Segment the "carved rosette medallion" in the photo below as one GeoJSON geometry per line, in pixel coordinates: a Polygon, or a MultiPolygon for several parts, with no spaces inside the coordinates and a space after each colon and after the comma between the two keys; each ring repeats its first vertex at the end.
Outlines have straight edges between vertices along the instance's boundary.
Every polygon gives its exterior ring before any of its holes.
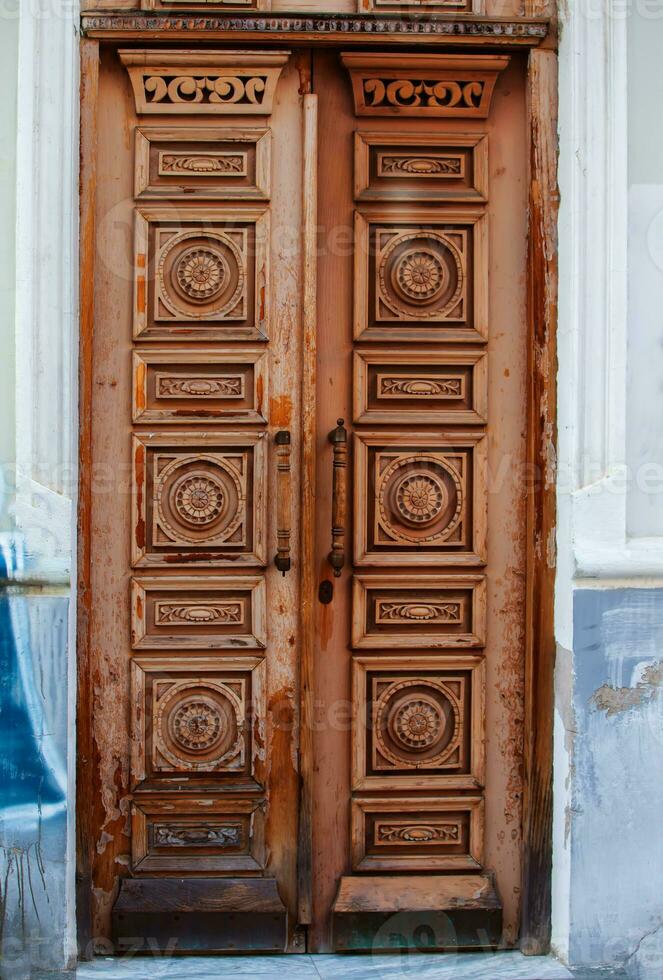
{"type": "Polygon", "coordinates": [[[390,684],[382,689],[374,706],[374,734],[376,751],[383,759],[395,766],[415,769],[424,768],[435,768],[443,765],[457,752],[461,729],[461,705],[455,693],[444,683],[431,679],[420,679],[415,678],[390,684]]]}
{"type": "Polygon", "coordinates": [[[246,295],[246,234],[242,229],[226,233],[199,229],[178,233],[173,229],[164,229],[160,232],[156,274],[157,304],[156,319],[209,319],[240,318],[245,315],[246,295]]]}
{"type": "Polygon", "coordinates": [[[154,749],[157,756],[161,756],[177,770],[206,770],[238,768],[243,763],[244,743],[242,705],[237,693],[228,686],[210,681],[201,680],[175,684],[162,694],[155,708],[154,725],[154,749]]]}
{"type": "Polygon", "coordinates": [[[462,315],[460,309],[465,283],[463,259],[460,249],[450,236],[431,230],[398,233],[381,231],[378,235],[378,242],[384,243],[377,256],[378,293],[377,300],[377,319],[407,318],[412,319],[444,319],[462,315]]]}
{"type": "Polygon", "coordinates": [[[376,488],[379,527],[393,542],[407,544],[435,544],[449,539],[461,521],[463,508],[463,488],[460,476],[450,463],[438,455],[403,455],[389,461],[378,459],[378,466],[384,461],[385,467],[378,478],[376,488]]]}
{"type": "Polygon", "coordinates": [[[157,475],[155,481],[154,506],[155,540],[159,541],[164,534],[168,542],[190,544],[236,542],[236,532],[240,531],[245,518],[246,499],[244,475],[229,458],[209,454],[174,458],[159,457],[157,461],[157,475]]]}

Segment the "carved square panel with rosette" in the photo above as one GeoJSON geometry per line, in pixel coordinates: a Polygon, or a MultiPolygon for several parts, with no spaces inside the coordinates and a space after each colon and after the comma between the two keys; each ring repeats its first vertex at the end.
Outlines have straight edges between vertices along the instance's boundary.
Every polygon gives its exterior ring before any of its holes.
{"type": "Polygon", "coordinates": [[[403,212],[394,209],[367,215],[357,211],[355,219],[355,339],[363,341],[405,340],[410,341],[442,340],[484,341],[487,334],[487,275],[485,229],[486,215],[469,212],[446,212],[441,220],[440,211],[403,212]]]}
{"type": "Polygon", "coordinates": [[[357,798],[352,801],[352,827],[353,871],[416,871],[479,870],[483,862],[483,840],[484,806],[481,796],[406,799],[357,798]]]}
{"type": "Polygon", "coordinates": [[[132,559],[134,566],[213,566],[264,565],[266,561],[265,544],[266,502],[266,433],[214,433],[133,436],[134,479],[132,537],[132,559]]]}
{"type": "Polygon", "coordinates": [[[220,200],[268,200],[270,193],[270,131],[266,129],[154,128],[136,128],[135,139],[135,197],[142,198],[220,200]]]}
{"type": "Polygon", "coordinates": [[[244,649],[264,649],[266,644],[265,582],[263,577],[218,576],[190,577],[184,577],[132,578],[132,646],[136,649],[230,649],[234,651],[244,649]]]}
{"type": "Polygon", "coordinates": [[[356,657],[353,662],[354,743],[353,786],[354,790],[379,789],[477,788],[484,783],[483,727],[485,660],[478,656],[446,658],[442,668],[439,659],[412,655],[393,658],[356,657]]]}
{"type": "Polygon", "coordinates": [[[487,201],[488,185],[487,136],[473,134],[395,133],[356,132],[355,137],[355,199],[362,201],[378,201],[431,202],[435,201],[481,203],[487,201]]]}
{"type": "Polygon", "coordinates": [[[420,576],[404,579],[383,575],[356,575],[353,580],[353,615],[352,646],[359,649],[418,648],[454,649],[483,646],[485,642],[486,598],[485,577],[477,575],[420,576]]]}
{"type": "Polygon", "coordinates": [[[261,871],[265,863],[264,822],[264,808],[261,800],[220,800],[216,797],[203,797],[199,799],[139,799],[132,802],[132,869],[133,873],[170,872],[180,873],[201,872],[261,871]]]}
{"type": "Polygon", "coordinates": [[[364,433],[355,435],[355,564],[360,565],[480,565],[486,561],[486,448],[484,434],[457,430],[438,434],[364,433]]]}
{"type": "Polygon", "coordinates": [[[205,210],[140,209],[135,214],[134,338],[142,340],[207,339],[267,339],[269,283],[268,267],[269,215],[265,210],[234,210],[209,208],[205,210]]]}
{"type": "Polygon", "coordinates": [[[439,352],[417,351],[410,353],[379,348],[354,352],[354,418],[356,422],[382,424],[446,423],[481,424],[487,422],[487,358],[486,353],[448,349],[439,352]]]}
{"type": "Polygon", "coordinates": [[[254,658],[221,661],[210,658],[185,658],[172,656],[168,658],[137,657],[132,662],[133,707],[132,734],[132,779],[134,788],[148,789],[153,781],[158,789],[159,780],[167,779],[169,787],[177,777],[212,781],[220,787],[231,781],[246,788],[255,787],[263,778],[256,768],[260,747],[255,741],[264,719],[263,690],[264,660],[254,658]]]}
{"type": "Polygon", "coordinates": [[[248,349],[241,350],[212,348],[180,348],[176,350],[133,351],[133,420],[137,423],[182,423],[207,425],[211,422],[265,422],[268,402],[268,379],[267,356],[264,351],[248,349]]]}

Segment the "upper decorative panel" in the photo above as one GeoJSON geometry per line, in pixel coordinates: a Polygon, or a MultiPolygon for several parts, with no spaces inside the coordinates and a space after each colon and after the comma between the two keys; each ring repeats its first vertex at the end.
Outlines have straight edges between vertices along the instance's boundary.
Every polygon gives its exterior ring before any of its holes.
{"type": "Polygon", "coordinates": [[[426,202],[449,201],[483,203],[487,198],[488,181],[487,158],[487,136],[471,134],[391,133],[356,132],[355,137],[355,199],[362,201],[419,201],[426,202]]]}
{"type": "Polygon", "coordinates": [[[167,128],[137,127],[135,141],[135,198],[167,199],[236,200],[265,200],[269,198],[270,164],[270,132],[265,129],[238,129],[184,128],[180,127],[167,128]]]}
{"type": "Polygon", "coordinates": [[[356,115],[437,117],[486,118],[489,114],[492,95],[498,75],[509,64],[508,56],[479,56],[351,52],[340,55],[351,76],[356,115]]]}
{"type": "Polygon", "coordinates": [[[144,10],[150,10],[171,12],[181,10],[189,10],[212,11],[216,10],[246,12],[251,11],[268,10],[271,6],[271,0],[141,0],[140,7],[144,10]]]}
{"type": "Polygon", "coordinates": [[[194,209],[146,209],[137,210],[135,217],[135,278],[134,337],[141,340],[200,339],[265,339],[267,322],[269,213],[264,210],[235,210],[216,208],[194,209]]]}
{"type": "Polygon", "coordinates": [[[158,50],[120,50],[119,55],[129,73],[134,93],[137,114],[237,115],[270,115],[272,108],[274,95],[279,76],[290,52],[158,50]]]}
{"type": "Polygon", "coordinates": [[[447,12],[452,13],[470,13],[474,10],[473,0],[406,0],[406,3],[401,0],[358,0],[357,9],[359,13],[366,12],[393,12],[402,13],[406,11],[431,11],[438,14],[447,12]]]}
{"type": "Polygon", "coordinates": [[[357,212],[355,218],[355,339],[363,341],[413,341],[444,340],[483,341],[487,333],[487,264],[486,215],[472,211],[400,210],[390,208],[382,211],[357,212]]]}
{"type": "Polygon", "coordinates": [[[266,496],[266,457],[264,433],[178,433],[170,435],[143,435],[134,438],[134,526],[132,559],[135,566],[217,566],[264,565],[266,561],[264,536],[266,496]]]}

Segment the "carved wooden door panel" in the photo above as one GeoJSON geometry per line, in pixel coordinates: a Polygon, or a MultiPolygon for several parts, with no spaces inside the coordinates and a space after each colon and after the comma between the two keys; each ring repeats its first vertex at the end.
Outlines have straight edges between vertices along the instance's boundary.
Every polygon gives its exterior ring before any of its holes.
{"type": "Polygon", "coordinates": [[[83,664],[92,706],[91,739],[80,747],[92,907],[89,930],[97,950],[159,947],[212,952],[488,946],[517,939],[521,817],[525,564],[524,540],[526,174],[523,71],[516,58],[318,51],[126,49],[101,49],[97,116],[92,424],[91,598],[89,663],[83,664]]]}
{"type": "Polygon", "coordinates": [[[99,80],[97,172],[97,243],[93,369],[93,471],[104,477],[93,494],[91,664],[94,728],[89,760],[94,780],[90,798],[97,833],[90,846],[93,901],[92,935],[102,950],[110,937],[116,950],[153,943],[202,950],[303,948],[297,926],[297,650],[299,626],[299,543],[293,526],[299,483],[300,410],[300,340],[301,112],[298,74],[285,51],[203,51],[122,50],[102,49],[99,80]]]}
{"type": "MultiPolygon", "coordinates": [[[[317,684],[316,760],[339,759],[337,767],[320,764],[314,821],[315,919],[312,942],[342,950],[408,947],[457,948],[515,941],[519,915],[525,553],[524,549],[525,363],[526,174],[524,89],[520,66],[506,57],[352,52],[316,55],[314,78],[320,104],[320,132],[334,132],[334,153],[320,149],[320,241],[318,324],[319,378],[318,389],[319,447],[342,418],[348,441],[348,512],[342,526],[347,557],[339,579],[323,569],[322,577],[334,582],[334,600],[319,609],[317,684]]],[[[332,491],[330,446],[319,455],[318,555],[328,549],[332,491]]]]}

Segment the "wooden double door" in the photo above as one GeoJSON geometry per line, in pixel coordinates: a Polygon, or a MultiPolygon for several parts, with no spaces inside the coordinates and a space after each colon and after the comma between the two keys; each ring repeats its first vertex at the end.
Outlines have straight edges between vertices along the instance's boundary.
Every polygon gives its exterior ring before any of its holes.
{"type": "Polygon", "coordinates": [[[523,66],[518,57],[320,50],[119,49],[101,46],[97,104],[92,432],[90,651],[91,743],[81,747],[92,895],[91,928],[99,949],[162,948],[211,951],[445,948],[514,944],[518,933],[521,829],[525,563],[525,393],[526,143],[523,66]]]}

